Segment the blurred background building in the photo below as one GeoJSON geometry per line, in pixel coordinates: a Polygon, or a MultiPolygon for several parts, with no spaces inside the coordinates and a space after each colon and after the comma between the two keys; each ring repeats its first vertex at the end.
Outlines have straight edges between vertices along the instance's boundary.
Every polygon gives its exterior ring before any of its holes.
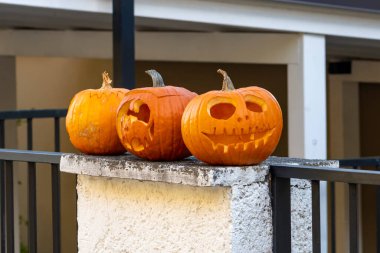
{"type": "MultiPolygon", "coordinates": [[[[227,70],[236,87],[258,85],[270,90],[282,106],[285,126],[280,144],[274,155],[327,159],[379,155],[379,123],[380,107],[378,103],[380,96],[380,5],[377,1],[301,0],[297,1],[245,0],[135,0],[135,25],[136,87],[149,86],[151,81],[144,71],[153,68],[159,70],[167,84],[182,86],[198,93],[221,88],[221,77],[215,72],[219,68],[227,70]]],[[[112,0],[0,0],[0,110],[25,109],[67,108],[73,95],[80,90],[101,87],[101,74],[105,69],[112,73],[112,0]]],[[[62,213],[62,252],[74,252],[76,248],[75,176],[62,175],[62,206],[66,211],[62,213]]],[[[348,217],[344,207],[347,203],[347,191],[344,187],[336,184],[336,208],[337,228],[335,241],[337,252],[346,252],[348,243],[347,229],[348,217]]],[[[372,199],[375,193],[374,188],[362,186],[360,201],[365,213],[361,213],[360,230],[374,231],[375,208],[372,199]]],[[[50,223],[50,191],[46,191],[48,184],[43,183],[49,176],[47,172],[38,172],[38,202],[39,214],[39,223],[50,223]]],[[[27,226],[26,213],[26,170],[19,170],[18,181],[21,244],[27,241],[25,230],[27,226]]],[[[9,122],[17,128],[7,128],[7,148],[26,149],[25,122],[9,122]]],[[[37,123],[34,148],[38,150],[53,150],[53,144],[45,134],[52,125],[42,120],[37,123]]],[[[38,236],[40,252],[49,252],[51,232],[40,224],[38,236]]],[[[361,242],[362,252],[372,252],[376,244],[374,233],[366,233],[361,242]]],[[[323,250],[327,250],[328,226],[327,218],[323,215],[329,206],[324,198],[322,217],[323,250]]],[[[62,152],[74,151],[66,137],[62,141],[62,152]]],[[[62,135],[67,136],[62,120],[62,135]]],[[[129,87],[135,84],[122,84],[129,87]]]]}

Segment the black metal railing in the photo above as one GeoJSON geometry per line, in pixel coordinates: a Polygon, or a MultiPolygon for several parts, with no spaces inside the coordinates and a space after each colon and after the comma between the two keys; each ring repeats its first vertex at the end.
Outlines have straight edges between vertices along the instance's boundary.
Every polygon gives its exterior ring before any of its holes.
{"type": "Polygon", "coordinates": [[[60,118],[66,117],[67,109],[54,109],[52,110],[31,110],[9,111],[0,112],[0,189],[1,237],[1,253],[10,252],[14,252],[14,220],[13,167],[15,161],[27,162],[28,166],[28,241],[28,252],[33,253],[37,252],[37,208],[36,203],[37,199],[36,188],[36,163],[46,163],[51,164],[52,207],[53,227],[53,252],[56,253],[60,252],[61,245],[60,234],[60,175],[58,166],[60,157],[60,153],[56,153],[60,150],[60,118]],[[14,120],[27,119],[27,150],[33,150],[33,120],[40,118],[52,118],[54,121],[54,152],[39,152],[25,151],[5,149],[5,120],[14,120]]]}
{"type": "MultiPolygon", "coordinates": [[[[14,162],[27,162],[31,168],[35,168],[37,163],[51,164],[52,176],[52,205],[53,243],[53,248],[52,252],[56,253],[60,251],[60,202],[59,165],[61,153],[57,152],[43,152],[24,150],[26,151],[10,149],[0,149],[0,162],[5,163],[0,170],[0,197],[1,215],[0,219],[1,229],[1,253],[11,253],[15,252],[14,227],[14,192],[13,186],[14,162]]],[[[37,252],[37,221],[36,208],[35,181],[34,184],[28,186],[29,190],[34,187],[32,196],[29,193],[28,206],[28,240],[29,252],[37,252]]]]}
{"type": "MultiPolygon", "coordinates": [[[[373,171],[379,171],[380,165],[380,157],[362,157],[358,158],[339,159],[339,163],[341,167],[349,167],[355,169],[361,170],[366,169],[370,169],[373,171]]],[[[376,252],[380,253],[380,187],[376,187],[376,195],[375,199],[376,211],[376,241],[377,243],[376,248],[376,252]]],[[[331,213],[333,222],[335,219],[335,198],[332,198],[331,204],[331,208],[333,212],[331,213]]],[[[335,186],[336,185],[332,184],[331,195],[334,196],[335,194],[335,186]]],[[[335,221],[332,225],[333,235],[335,239],[335,221]]],[[[334,247],[333,253],[336,251],[334,247]]]]}
{"type": "Polygon", "coordinates": [[[349,243],[350,253],[355,253],[359,251],[358,244],[358,185],[380,185],[380,172],[371,170],[363,170],[340,168],[319,167],[309,166],[271,165],[272,183],[273,206],[274,246],[274,252],[291,252],[291,211],[290,207],[291,203],[290,190],[291,186],[290,181],[291,178],[304,179],[311,180],[312,196],[312,226],[313,252],[321,252],[320,237],[320,189],[319,187],[320,181],[348,183],[349,193],[349,243]]]}

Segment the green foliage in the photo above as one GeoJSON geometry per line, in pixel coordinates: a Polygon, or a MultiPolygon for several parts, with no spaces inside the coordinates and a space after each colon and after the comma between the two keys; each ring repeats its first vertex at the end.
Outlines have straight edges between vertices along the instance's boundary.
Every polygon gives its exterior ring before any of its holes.
{"type": "Polygon", "coordinates": [[[22,243],[20,245],[20,253],[28,253],[28,250],[27,246],[22,243]]]}

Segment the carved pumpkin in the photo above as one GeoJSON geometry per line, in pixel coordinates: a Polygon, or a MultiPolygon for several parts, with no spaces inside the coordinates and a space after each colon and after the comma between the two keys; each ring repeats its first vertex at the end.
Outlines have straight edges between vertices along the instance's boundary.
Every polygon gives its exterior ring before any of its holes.
{"type": "Polygon", "coordinates": [[[103,155],[114,155],[124,153],[125,149],[120,142],[116,130],[116,117],[117,109],[121,101],[128,91],[127,89],[115,88],[111,87],[111,81],[107,73],[103,72],[103,83],[101,89],[92,89],[84,90],[76,94],[71,101],[66,118],[66,129],[69,135],[71,143],[80,151],[86,154],[103,155]]]}
{"type": "Polygon", "coordinates": [[[275,149],[279,141],[283,125],[281,108],[272,94],[263,88],[255,87],[248,87],[235,90],[231,81],[224,70],[218,70],[224,77],[222,91],[211,91],[196,97],[190,102],[186,108],[182,118],[182,133],[185,144],[194,156],[203,161],[210,164],[237,165],[249,165],[259,163],[267,158],[275,149]]]}
{"type": "Polygon", "coordinates": [[[181,118],[185,108],[188,103],[196,94],[184,88],[171,86],[165,86],[162,78],[158,72],[154,70],[145,71],[152,77],[153,83],[153,87],[135,89],[129,92],[122,102],[118,110],[117,117],[117,132],[120,139],[125,148],[130,152],[142,158],[150,160],[177,160],[189,156],[190,154],[182,139],[181,130],[181,118]]]}

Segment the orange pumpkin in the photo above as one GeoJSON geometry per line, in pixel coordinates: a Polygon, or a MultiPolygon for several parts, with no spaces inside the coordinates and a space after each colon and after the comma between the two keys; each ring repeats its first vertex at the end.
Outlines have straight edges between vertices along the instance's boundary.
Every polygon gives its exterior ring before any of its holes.
{"type": "Polygon", "coordinates": [[[126,151],[120,142],[116,130],[116,115],[117,109],[121,101],[128,91],[127,89],[115,88],[111,87],[111,81],[108,74],[104,71],[103,76],[103,83],[101,89],[92,89],[84,90],[76,94],[71,101],[66,118],[66,129],[69,135],[71,143],[80,151],[86,154],[103,155],[110,155],[121,154],[126,151]]]}
{"type": "Polygon", "coordinates": [[[171,86],[165,86],[162,78],[158,72],[154,70],[150,70],[145,72],[152,77],[153,83],[153,87],[135,89],[129,92],[122,102],[118,110],[117,117],[117,132],[122,143],[128,151],[142,158],[150,160],[177,160],[189,156],[190,154],[182,139],[181,132],[181,118],[185,108],[188,103],[196,94],[184,88],[171,86]]]}
{"type": "Polygon", "coordinates": [[[248,87],[235,90],[231,81],[226,72],[222,70],[218,70],[224,77],[222,91],[211,91],[196,97],[190,102],[186,108],[182,118],[182,133],[185,144],[194,156],[203,161],[210,164],[235,165],[246,165],[257,164],[264,160],[273,152],[277,145],[281,135],[283,125],[281,108],[272,94],[263,88],[255,87],[248,87]]]}

